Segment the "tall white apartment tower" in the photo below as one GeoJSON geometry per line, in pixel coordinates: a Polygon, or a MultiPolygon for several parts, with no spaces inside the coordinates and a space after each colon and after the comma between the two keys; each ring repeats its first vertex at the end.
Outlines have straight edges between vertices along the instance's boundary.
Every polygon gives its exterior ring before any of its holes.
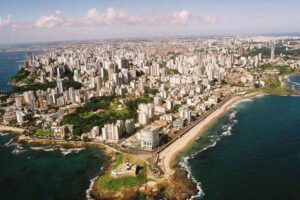
{"type": "Polygon", "coordinates": [[[271,61],[274,61],[275,55],[275,48],[273,47],[271,47],[271,59],[270,57],[271,61]]]}
{"type": "Polygon", "coordinates": [[[63,83],[62,79],[57,79],[57,85],[58,93],[63,93],[63,83]]]}

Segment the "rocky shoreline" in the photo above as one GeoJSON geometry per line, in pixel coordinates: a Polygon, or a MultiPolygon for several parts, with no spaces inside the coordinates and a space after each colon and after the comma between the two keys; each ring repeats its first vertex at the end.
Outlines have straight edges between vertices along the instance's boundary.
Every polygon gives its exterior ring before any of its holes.
{"type": "Polygon", "coordinates": [[[95,144],[86,142],[74,141],[63,141],[31,138],[20,136],[16,139],[16,142],[29,144],[31,146],[44,146],[48,145],[59,146],[66,148],[72,148],[93,147],[98,148],[105,152],[109,159],[106,164],[103,168],[102,173],[95,179],[91,188],[89,196],[96,200],[112,200],[116,199],[133,200],[139,197],[143,197],[146,199],[154,199],[154,197],[163,197],[167,199],[171,199],[182,200],[189,199],[194,196],[198,193],[197,184],[192,180],[188,178],[188,173],[185,169],[179,168],[174,169],[175,173],[167,178],[163,177],[159,178],[156,180],[151,180],[144,184],[140,185],[130,188],[126,188],[122,190],[118,191],[101,190],[96,184],[103,173],[107,172],[111,167],[114,161],[114,156],[116,151],[113,150],[107,146],[100,143],[95,144]]]}
{"type": "Polygon", "coordinates": [[[198,193],[197,185],[195,182],[188,178],[188,172],[183,169],[178,168],[174,170],[176,173],[167,179],[163,178],[159,180],[154,181],[150,181],[140,186],[130,188],[126,188],[120,191],[115,192],[113,191],[100,190],[95,183],[91,191],[91,197],[97,200],[115,200],[119,199],[128,200],[132,200],[136,199],[141,196],[148,200],[153,199],[156,197],[164,197],[165,199],[169,199],[184,200],[189,199],[194,196],[198,193]]]}

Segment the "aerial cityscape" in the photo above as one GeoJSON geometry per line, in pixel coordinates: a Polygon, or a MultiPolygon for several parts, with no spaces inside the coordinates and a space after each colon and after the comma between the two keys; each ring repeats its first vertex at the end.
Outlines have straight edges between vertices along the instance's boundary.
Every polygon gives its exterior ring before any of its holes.
{"type": "Polygon", "coordinates": [[[16,0],[12,1],[0,0],[0,191],[1,199],[32,199],[90,200],[111,199],[174,199],[179,200],[192,199],[215,200],[250,199],[295,200],[300,198],[299,144],[300,84],[300,30],[297,19],[300,3],[294,0],[282,1],[244,1],[240,0],[224,1],[113,1],[65,1],[39,2],[34,0],[24,1],[16,0]]]}

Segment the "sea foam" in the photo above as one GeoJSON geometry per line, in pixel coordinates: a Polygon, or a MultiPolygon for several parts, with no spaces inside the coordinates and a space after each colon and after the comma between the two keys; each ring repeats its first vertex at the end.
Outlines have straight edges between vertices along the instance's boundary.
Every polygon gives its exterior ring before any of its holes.
{"type": "Polygon", "coordinates": [[[92,190],[95,183],[95,182],[99,176],[98,176],[94,177],[94,178],[90,180],[90,184],[88,189],[86,191],[86,199],[89,200],[94,200],[96,199],[92,198],[91,193],[92,190]]]}
{"type": "MultiPolygon", "coordinates": [[[[223,137],[232,135],[231,129],[238,123],[238,120],[236,119],[237,113],[237,111],[233,111],[233,112],[229,114],[229,122],[231,123],[222,126],[223,133],[222,131],[221,135],[213,135],[207,136],[210,138],[210,142],[212,142],[212,143],[196,152],[192,153],[191,157],[192,159],[194,158],[201,153],[211,148],[215,147],[222,138],[223,137]]],[[[198,194],[192,197],[191,199],[204,196],[205,194],[202,188],[201,187],[201,182],[197,181],[196,180],[192,175],[191,173],[191,169],[189,165],[189,161],[190,157],[188,156],[184,158],[183,158],[179,165],[183,168],[188,172],[188,178],[189,178],[196,182],[198,190],[199,190],[198,194]]]]}
{"type": "Polygon", "coordinates": [[[197,185],[198,193],[194,196],[193,196],[190,198],[191,200],[198,197],[199,198],[204,196],[205,194],[201,186],[201,183],[194,178],[191,173],[191,169],[188,162],[189,161],[189,157],[185,157],[179,164],[181,167],[187,171],[188,175],[187,175],[189,179],[193,180],[196,184],[197,185]]]}
{"type": "Polygon", "coordinates": [[[0,133],[0,136],[5,136],[11,134],[9,133],[0,133]]]}
{"type": "Polygon", "coordinates": [[[60,150],[63,155],[64,156],[65,156],[71,153],[78,153],[82,150],[86,148],[74,148],[72,149],[60,148],[60,150]]]}

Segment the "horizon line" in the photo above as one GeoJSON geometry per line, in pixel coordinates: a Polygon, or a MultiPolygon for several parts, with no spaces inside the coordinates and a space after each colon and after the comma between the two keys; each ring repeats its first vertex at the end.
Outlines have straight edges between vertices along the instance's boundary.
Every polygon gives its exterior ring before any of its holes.
{"type": "Polygon", "coordinates": [[[147,40],[156,39],[177,38],[185,38],[208,37],[239,37],[237,36],[244,37],[256,36],[283,37],[295,37],[300,36],[300,31],[298,32],[276,32],[254,33],[226,34],[227,33],[221,34],[222,33],[218,34],[219,33],[213,34],[198,34],[174,35],[162,36],[164,35],[158,36],[160,35],[152,36],[135,36],[117,37],[99,38],[81,39],[59,40],[37,41],[10,43],[0,43],[0,48],[4,48],[2,47],[6,45],[8,46],[19,45],[31,45],[38,44],[57,43],[61,43],[65,42],[69,43],[74,42],[95,41],[99,40],[100,41],[104,41],[115,40],[113,41],[122,40],[147,40]]]}

